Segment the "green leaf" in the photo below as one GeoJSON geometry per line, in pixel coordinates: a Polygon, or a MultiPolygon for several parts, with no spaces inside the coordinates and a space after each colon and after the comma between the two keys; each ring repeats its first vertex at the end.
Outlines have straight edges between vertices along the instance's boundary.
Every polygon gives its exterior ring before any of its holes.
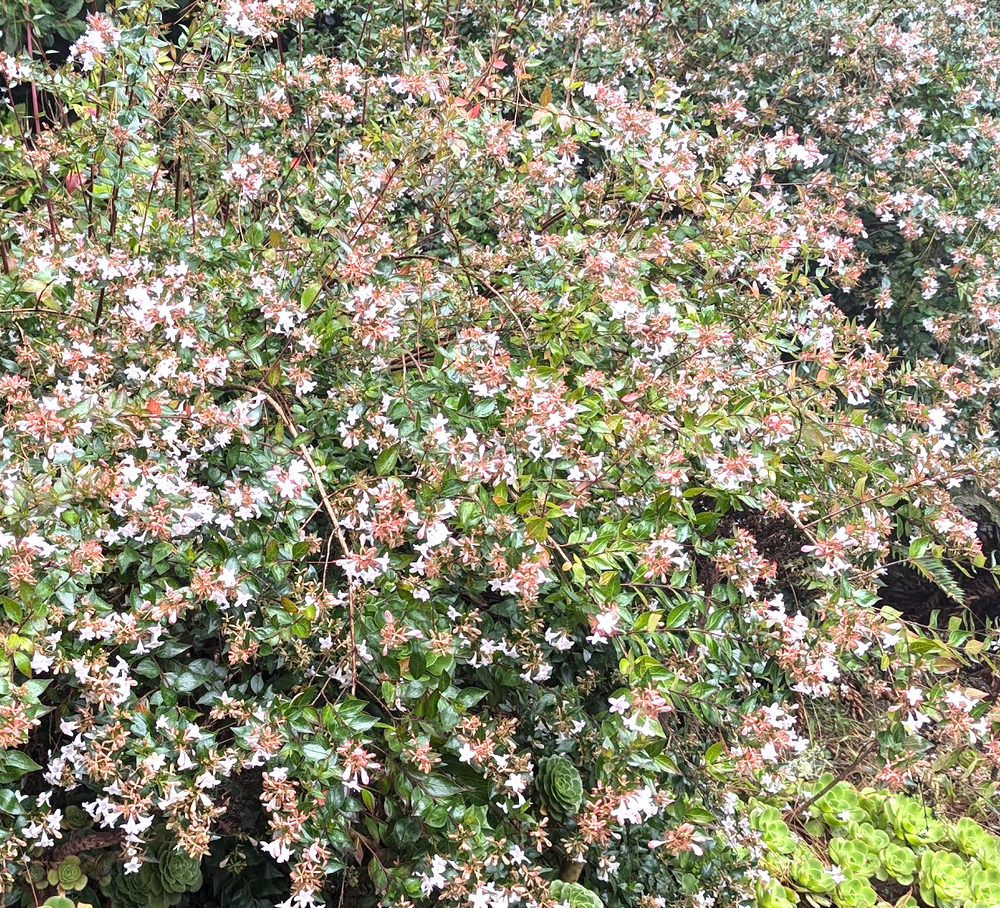
{"type": "Polygon", "coordinates": [[[0,811],[11,815],[18,816],[23,815],[24,809],[12,790],[8,789],[0,789],[0,811]]]}
{"type": "Polygon", "coordinates": [[[549,521],[544,517],[535,517],[526,519],[526,534],[529,539],[536,542],[543,542],[548,536],[549,521]]]}
{"type": "Polygon", "coordinates": [[[12,657],[15,666],[20,673],[27,677],[31,677],[32,673],[31,665],[31,661],[27,655],[22,651],[15,651],[12,657]]]}
{"type": "Polygon", "coordinates": [[[302,754],[306,759],[316,763],[324,763],[330,759],[330,750],[326,746],[313,742],[303,744],[301,750],[302,754]]]}
{"type": "Polygon", "coordinates": [[[15,751],[5,751],[0,757],[0,784],[8,784],[18,780],[28,773],[43,769],[35,761],[22,752],[14,750],[15,751]]]}
{"type": "Polygon", "coordinates": [[[301,308],[304,310],[308,309],[317,298],[322,289],[322,285],[318,283],[313,283],[304,289],[301,296],[301,308]]]}
{"type": "Polygon", "coordinates": [[[23,618],[24,613],[21,604],[15,600],[8,597],[0,597],[0,603],[2,603],[4,613],[9,620],[13,622],[20,622],[23,618]]]}
{"type": "Polygon", "coordinates": [[[423,677],[427,664],[423,650],[419,648],[414,648],[409,657],[409,675],[415,679],[423,677]]]}
{"type": "Polygon", "coordinates": [[[378,892],[383,892],[388,888],[389,878],[383,866],[376,856],[372,855],[369,862],[368,871],[371,880],[378,892]]]}
{"type": "Polygon", "coordinates": [[[395,467],[398,459],[400,446],[397,444],[382,451],[377,457],[375,461],[375,468],[378,475],[388,475],[395,467]]]}
{"type": "Polygon", "coordinates": [[[665,618],[663,625],[665,629],[673,629],[680,628],[684,626],[693,608],[693,602],[687,602],[674,607],[665,618]]]}
{"type": "Polygon", "coordinates": [[[726,745],[722,742],[715,742],[705,751],[704,759],[706,764],[710,764],[716,762],[722,754],[726,751],[726,745]]]}
{"type": "Polygon", "coordinates": [[[191,693],[203,685],[204,679],[191,672],[184,672],[179,675],[174,675],[172,678],[171,688],[177,692],[183,694],[191,693]]]}

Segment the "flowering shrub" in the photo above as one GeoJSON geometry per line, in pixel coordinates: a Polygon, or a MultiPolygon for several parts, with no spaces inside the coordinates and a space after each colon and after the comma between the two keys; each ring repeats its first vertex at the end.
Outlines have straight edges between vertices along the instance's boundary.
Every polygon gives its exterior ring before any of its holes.
{"type": "MultiPolygon", "coordinates": [[[[5,405],[0,443],[0,600],[6,672],[0,682],[0,859],[10,900],[32,905],[63,892],[92,905],[430,905],[780,905],[794,895],[792,838],[777,807],[767,821],[784,858],[768,881],[760,865],[752,797],[787,794],[840,760],[834,745],[864,735],[854,767],[897,788],[933,764],[960,784],[985,782],[1000,754],[995,715],[956,670],[989,650],[985,637],[922,634],[876,602],[885,566],[906,563],[960,597],[953,571],[987,564],[975,522],[955,503],[959,493],[990,499],[1000,465],[990,426],[996,383],[987,358],[941,364],[917,344],[902,363],[887,340],[894,326],[849,319],[831,294],[868,286],[863,200],[829,174],[853,138],[728,109],[675,63],[717,37],[720,25],[638,5],[482,3],[316,9],[310,1],[193,3],[171,44],[159,2],[131,0],[93,14],[58,71],[25,54],[0,56],[4,77],[52,98],[53,116],[26,100],[6,111],[0,145],[0,391],[5,405]]],[[[863,806],[844,787],[826,794],[829,812],[846,825],[863,806]]],[[[844,903],[865,904],[872,886],[859,875],[837,892],[844,903]]],[[[947,57],[894,49],[923,74],[947,57]]],[[[843,846],[843,856],[868,870],[867,851],[843,846]]]]}
{"type": "MultiPolygon", "coordinates": [[[[997,328],[996,167],[1000,123],[997,119],[997,10],[991,5],[943,0],[912,4],[892,1],[877,8],[861,3],[770,5],[763,9],[723,1],[704,5],[711,22],[682,52],[692,91],[728,123],[735,122],[768,136],[789,127],[816,141],[826,154],[822,171],[811,179],[815,189],[840,199],[853,216],[839,245],[830,241],[813,274],[829,283],[843,311],[867,321],[875,317],[904,355],[941,356],[948,365],[975,367],[992,356],[987,338],[997,328]],[[855,253],[837,262],[846,245],[855,253]],[[728,76],[718,79],[721,62],[728,76]]],[[[752,164],[739,164],[724,175],[727,182],[738,186],[754,179],[752,164]]]]}

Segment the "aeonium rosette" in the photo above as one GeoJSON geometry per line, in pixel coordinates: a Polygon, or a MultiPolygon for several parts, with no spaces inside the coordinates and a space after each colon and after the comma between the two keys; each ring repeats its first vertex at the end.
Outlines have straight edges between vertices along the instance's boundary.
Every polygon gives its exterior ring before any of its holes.
{"type": "Polygon", "coordinates": [[[540,759],[536,770],[535,783],[545,808],[556,820],[566,820],[578,812],[582,804],[584,791],[580,774],[569,758],[564,755],[556,755],[540,759]]]}

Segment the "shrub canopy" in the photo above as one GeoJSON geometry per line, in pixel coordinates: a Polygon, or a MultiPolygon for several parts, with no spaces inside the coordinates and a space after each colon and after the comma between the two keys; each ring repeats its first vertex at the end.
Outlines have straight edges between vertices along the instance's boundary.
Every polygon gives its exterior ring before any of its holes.
{"type": "MultiPolygon", "coordinates": [[[[424,2],[362,6],[294,0],[195,2],[181,10],[147,0],[92,12],[60,67],[27,50],[0,56],[9,97],[0,132],[0,508],[0,635],[0,861],[9,902],[35,905],[52,896],[110,906],[519,905],[785,905],[802,886],[863,905],[876,849],[846,841],[831,850],[862,868],[846,883],[811,853],[762,869],[760,851],[795,852],[787,817],[825,770],[897,787],[931,767],[973,813],[1000,756],[996,719],[970,665],[989,666],[992,632],[922,630],[877,602],[885,569],[904,564],[961,601],[963,573],[990,567],[977,526],[997,513],[994,337],[1000,321],[996,260],[999,26],[989,2],[758,3],[424,2]]],[[[868,808],[831,780],[808,798],[830,828],[854,835],[868,808]]],[[[951,858],[923,858],[921,883],[943,905],[953,896],[951,858]]],[[[907,845],[926,846],[911,800],[890,816],[907,845]]],[[[892,858],[911,879],[918,865],[902,852],[892,858]]]]}

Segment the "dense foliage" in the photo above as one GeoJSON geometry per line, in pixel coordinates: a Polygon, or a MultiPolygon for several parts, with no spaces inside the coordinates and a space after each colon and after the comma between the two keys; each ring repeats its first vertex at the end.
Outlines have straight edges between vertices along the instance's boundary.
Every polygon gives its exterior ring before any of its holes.
{"type": "Polygon", "coordinates": [[[993,567],[977,525],[999,513],[993,339],[1000,322],[996,248],[999,24],[989,2],[629,4],[568,0],[432,0],[365,6],[302,0],[200,0],[177,10],[157,0],[128,0],[89,14],[63,65],[48,61],[21,17],[0,61],[7,97],[0,134],[0,323],[0,610],[0,865],[8,904],[307,906],[759,906],[990,903],[1000,882],[990,803],[1000,752],[1000,715],[992,710],[992,629],[958,615],[963,575],[993,567]],[[918,625],[878,601],[887,570],[906,568],[933,581],[957,606],[948,631],[918,625]]]}

